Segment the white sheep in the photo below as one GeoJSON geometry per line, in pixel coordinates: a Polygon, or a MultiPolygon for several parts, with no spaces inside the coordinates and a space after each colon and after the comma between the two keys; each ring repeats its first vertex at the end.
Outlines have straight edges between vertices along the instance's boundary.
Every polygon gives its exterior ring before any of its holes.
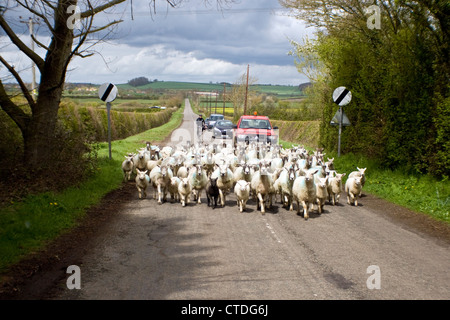
{"type": "Polygon", "coordinates": [[[154,160],[149,160],[147,163],[147,169],[150,173],[156,166],[161,165],[163,159],[161,158],[162,159],[154,160]]]}
{"type": "Polygon", "coordinates": [[[166,201],[167,193],[170,180],[173,176],[172,170],[167,166],[161,165],[163,166],[156,166],[150,173],[150,179],[152,183],[155,190],[154,198],[158,197],[158,202],[160,205],[164,201],[166,201]]]}
{"type": "Polygon", "coordinates": [[[178,191],[180,199],[180,201],[183,207],[187,205],[186,204],[190,203],[190,197],[192,189],[190,185],[189,180],[188,178],[181,178],[178,187],[178,191]]]}
{"type": "Polygon", "coordinates": [[[237,198],[237,202],[240,212],[241,212],[245,211],[247,202],[250,196],[250,182],[248,182],[244,180],[238,180],[234,188],[234,194],[235,192],[237,198]]]}
{"type": "Polygon", "coordinates": [[[237,181],[242,180],[249,182],[251,181],[251,177],[254,170],[252,170],[250,165],[246,162],[242,162],[242,163],[236,165],[236,169],[233,173],[233,183],[237,183],[237,181]]]}
{"type": "Polygon", "coordinates": [[[143,149],[137,150],[139,152],[134,156],[133,160],[135,168],[136,169],[138,169],[142,171],[147,170],[147,164],[150,159],[149,155],[144,147],[143,149]]]}
{"type": "Polygon", "coordinates": [[[170,198],[176,202],[178,202],[180,199],[178,189],[179,184],[181,180],[177,177],[175,176],[170,179],[170,182],[168,187],[168,191],[172,197],[170,198]]]}
{"type": "MultiPolygon", "coordinates": [[[[367,168],[361,168],[357,167],[357,170],[359,171],[354,171],[350,173],[348,178],[359,177],[361,177],[361,188],[364,187],[366,179],[365,176],[365,172],[367,168]]],[[[359,195],[361,198],[361,193],[359,195]]]]}
{"type": "Polygon", "coordinates": [[[125,160],[122,163],[122,169],[124,176],[124,181],[128,181],[131,180],[131,176],[134,168],[134,165],[133,160],[134,154],[129,155],[125,156],[125,160]]]}
{"type": "Polygon", "coordinates": [[[137,174],[135,179],[136,183],[136,186],[138,190],[139,195],[139,199],[141,199],[146,198],[147,194],[146,195],[146,191],[150,183],[150,179],[148,175],[147,174],[147,170],[143,171],[141,171],[138,169],[136,169],[137,174]]]}
{"type": "Polygon", "coordinates": [[[294,166],[289,167],[291,168],[283,168],[277,180],[278,181],[276,186],[281,195],[281,201],[284,207],[289,207],[289,211],[293,211],[293,194],[292,192],[293,184],[297,176],[294,166]]]}
{"type": "Polygon", "coordinates": [[[257,198],[258,203],[257,206],[258,210],[260,208],[262,214],[265,214],[265,203],[268,199],[272,192],[274,193],[273,187],[272,176],[269,172],[270,165],[270,161],[262,160],[259,164],[259,170],[255,172],[252,178],[251,183],[251,191],[257,198]]]}
{"type": "Polygon", "coordinates": [[[324,177],[326,178],[316,178],[315,185],[316,183],[316,196],[319,215],[323,212],[323,208],[326,200],[328,196],[328,190],[327,192],[328,184],[328,177],[324,177]]]}
{"type": "Polygon", "coordinates": [[[293,186],[293,198],[297,203],[297,214],[301,213],[300,212],[300,204],[303,208],[303,215],[306,221],[309,217],[309,211],[312,206],[316,201],[316,188],[314,178],[314,174],[316,174],[319,169],[309,169],[305,174],[305,176],[298,176],[295,180],[293,186]]]}
{"type": "Polygon", "coordinates": [[[362,182],[361,184],[362,177],[360,176],[355,176],[353,177],[349,177],[346,182],[345,187],[345,191],[347,195],[347,203],[351,205],[352,204],[353,204],[358,207],[358,203],[357,198],[361,193],[362,187],[362,182]]]}
{"type": "Polygon", "coordinates": [[[196,200],[199,205],[201,202],[201,196],[202,190],[206,187],[208,180],[207,174],[205,170],[203,170],[203,166],[200,164],[196,164],[198,165],[193,166],[189,172],[189,180],[192,190],[192,192],[194,196],[194,200],[195,202],[196,200]]]}
{"type": "Polygon", "coordinates": [[[217,183],[219,190],[220,199],[222,207],[224,207],[226,202],[226,195],[229,190],[233,187],[233,175],[231,170],[226,162],[223,163],[217,166],[216,170],[212,173],[211,178],[218,178],[217,183]]]}
{"type": "Polygon", "coordinates": [[[334,171],[333,170],[334,173],[330,175],[328,183],[328,187],[327,192],[328,190],[328,201],[334,205],[339,202],[340,196],[342,189],[342,178],[347,174],[345,173],[339,174],[334,171]]]}

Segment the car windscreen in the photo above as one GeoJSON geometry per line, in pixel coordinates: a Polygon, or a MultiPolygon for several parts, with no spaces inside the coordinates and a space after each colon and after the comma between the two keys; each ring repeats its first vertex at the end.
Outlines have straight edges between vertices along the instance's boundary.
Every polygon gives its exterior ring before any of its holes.
{"type": "Polygon", "coordinates": [[[249,119],[244,119],[241,121],[240,128],[259,129],[271,129],[271,126],[269,120],[265,120],[249,119]]]}
{"type": "Polygon", "coordinates": [[[213,121],[222,120],[224,117],[220,115],[218,116],[212,116],[210,117],[211,121],[213,121]]]}
{"type": "Polygon", "coordinates": [[[230,121],[218,121],[216,125],[216,127],[223,129],[232,129],[233,127],[233,123],[230,121]]]}

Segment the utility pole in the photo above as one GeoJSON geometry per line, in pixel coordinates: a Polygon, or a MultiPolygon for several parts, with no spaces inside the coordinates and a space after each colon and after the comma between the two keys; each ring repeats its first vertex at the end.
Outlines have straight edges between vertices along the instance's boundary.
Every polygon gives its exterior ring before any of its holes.
{"type": "MultiPolygon", "coordinates": [[[[28,21],[19,21],[22,23],[28,23],[29,30],[31,41],[31,49],[34,53],[34,39],[33,41],[34,33],[34,24],[39,24],[39,22],[33,20],[33,18],[29,17],[28,21]]],[[[32,61],[32,83],[31,92],[34,100],[36,97],[36,79],[35,68],[36,66],[34,61],[32,61]]],[[[21,18],[22,20],[22,17],[18,17],[21,18]]]]}
{"type": "Polygon", "coordinates": [[[224,82],[223,98],[223,114],[225,117],[225,97],[226,87],[226,83],[224,82]]]}
{"type": "Polygon", "coordinates": [[[245,98],[244,109],[244,113],[242,114],[246,115],[248,95],[248,90],[249,74],[249,66],[248,64],[247,71],[246,88],[245,98]]]}

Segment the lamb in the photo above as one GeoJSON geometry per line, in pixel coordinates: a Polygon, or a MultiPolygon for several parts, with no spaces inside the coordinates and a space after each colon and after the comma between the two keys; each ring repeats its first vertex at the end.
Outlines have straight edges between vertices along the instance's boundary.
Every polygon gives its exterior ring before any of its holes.
{"type": "Polygon", "coordinates": [[[327,186],[328,188],[328,177],[324,177],[326,178],[316,178],[316,194],[318,210],[318,211],[320,215],[323,211],[323,207],[328,196],[327,186]]]}
{"type": "Polygon", "coordinates": [[[242,212],[246,209],[246,204],[250,196],[250,182],[249,182],[245,180],[238,180],[234,188],[234,192],[236,195],[237,199],[237,203],[239,207],[239,211],[242,212]]]}
{"type": "Polygon", "coordinates": [[[126,182],[130,180],[131,180],[131,176],[134,168],[134,164],[133,160],[134,154],[130,154],[132,155],[125,156],[125,160],[122,163],[122,169],[124,176],[124,181],[126,182]]]}
{"type": "Polygon", "coordinates": [[[279,178],[277,179],[279,186],[279,191],[281,195],[281,202],[283,203],[283,207],[289,207],[289,211],[293,211],[293,198],[292,189],[294,181],[297,176],[294,166],[291,166],[289,169],[285,168],[281,171],[279,178]]]}
{"type": "Polygon", "coordinates": [[[244,162],[241,163],[236,165],[236,168],[234,172],[233,173],[233,179],[234,183],[237,183],[237,181],[242,180],[246,180],[244,181],[250,182],[251,180],[252,171],[250,166],[248,163],[244,162]]]}
{"type": "MultiPolygon", "coordinates": [[[[365,181],[366,181],[365,176],[365,172],[367,168],[361,168],[357,167],[357,170],[359,171],[354,171],[350,173],[348,178],[359,177],[361,177],[361,188],[364,187],[365,181]]],[[[361,193],[359,195],[361,198],[361,193]]]]}
{"type": "Polygon", "coordinates": [[[297,203],[297,214],[301,213],[300,212],[300,203],[303,208],[303,216],[306,221],[309,217],[309,209],[316,201],[316,189],[314,175],[317,173],[318,169],[309,169],[305,174],[305,176],[298,176],[295,180],[293,186],[293,198],[297,203]]]}
{"type": "Polygon", "coordinates": [[[224,207],[226,202],[226,193],[232,188],[233,184],[233,175],[231,170],[228,166],[226,162],[222,163],[224,164],[217,165],[217,169],[212,173],[211,177],[214,178],[218,178],[217,183],[217,185],[219,189],[219,193],[221,202],[221,206],[224,207]]]}
{"type": "Polygon", "coordinates": [[[189,180],[188,178],[181,178],[178,187],[178,191],[180,199],[180,201],[183,207],[187,206],[185,205],[189,203],[190,203],[190,197],[192,189],[190,185],[189,180]]]}
{"type": "Polygon", "coordinates": [[[359,176],[350,177],[350,175],[346,182],[345,187],[345,191],[347,195],[347,203],[351,205],[352,204],[353,204],[358,207],[357,197],[361,194],[362,186],[362,181],[361,183],[362,178],[363,177],[359,176]]]}
{"type": "Polygon", "coordinates": [[[327,191],[328,193],[328,201],[334,205],[339,202],[340,196],[340,194],[342,190],[342,178],[347,174],[345,173],[339,174],[334,172],[334,174],[331,174],[329,178],[327,191]]]}
{"type": "Polygon", "coordinates": [[[162,164],[162,158],[158,160],[149,160],[147,163],[147,169],[150,173],[154,168],[155,167],[162,164]]]}
{"type": "Polygon", "coordinates": [[[255,172],[252,178],[251,183],[251,190],[254,195],[256,195],[258,201],[257,208],[260,209],[262,214],[265,214],[265,203],[268,198],[273,190],[272,181],[272,176],[269,174],[268,169],[270,166],[270,161],[262,160],[259,164],[259,170],[255,172]]]}
{"type": "Polygon", "coordinates": [[[213,209],[217,207],[217,205],[218,199],[220,195],[218,185],[217,187],[217,182],[218,178],[209,178],[205,189],[207,197],[208,205],[209,206],[211,205],[213,209]]]}
{"type": "Polygon", "coordinates": [[[193,166],[189,173],[189,181],[192,188],[192,192],[194,193],[194,202],[196,199],[199,205],[201,202],[201,194],[203,189],[205,189],[208,179],[206,173],[207,172],[203,170],[203,168],[201,164],[196,164],[198,165],[193,166]]]}
{"type": "Polygon", "coordinates": [[[146,198],[147,194],[146,195],[146,191],[150,183],[150,179],[148,175],[147,174],[148,171],[147,170],[143,171],[141,171],[138,169],[136,169],[137,175],[135,179],[136,183],[136,186],[138,190],[139,195],[139,199],[141,199],[146,198]]]}
{"type": "Polygon", "coordinates": [[[147,163],[150,159],[148,154],[145,148],[139,150],[136,150],[139,152],[134,156],[133,160],[135,167],[135,169],[138,169],[142,171],[147,170],[147,163]]]}
{"type": "Polygon", "coordinates": [[[155,189],[155,193],[154,197],[156,198],[156,194],[157,192],[158,202],[160,205],[164,201],[166,201],[167,193],[167,189],[170,183],[170,180],[173,176],[172,170],[167,166],[158,166],[153,169],[150,173],[150,179],[155,189]]]}
{"type": "Polygon", "coordinates": [[[170,179],[170,182],[168,188],[168,192],[170,193],[172,201],[173,200],[175,200],[175,202],[178,202],[180,199],[178,191],[178,187],[181,180],[177,177],[175,176],[170,179]]]}

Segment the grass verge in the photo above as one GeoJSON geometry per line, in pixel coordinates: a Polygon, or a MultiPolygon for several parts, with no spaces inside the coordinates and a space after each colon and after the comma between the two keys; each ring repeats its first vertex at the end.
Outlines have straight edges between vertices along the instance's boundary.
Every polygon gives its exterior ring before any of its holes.
{"type": "Polygon", "coordinates": [[[18,262],[29,254],[41,249],[50,241],[54,239],[64,232],[77,225],[84,216],[88,208],[99,203],[104,196],[121,185],[123,180],[121,165],[125,154],[145,146],[144,141],[160,142],[182,123],[184,107],[179,109],[173,115],[169,122],[161,126],[130,137],[112,142],[112,159],[109,160],[108,143],[100,143],[98,155],[99,159],[98,166],[94,175],[82,183],[76,186],[70,186],[62,192],[49,192],[28,196],[22,201],[0,209],[0,273],[5,271],[12,265],[18,262]]]}

